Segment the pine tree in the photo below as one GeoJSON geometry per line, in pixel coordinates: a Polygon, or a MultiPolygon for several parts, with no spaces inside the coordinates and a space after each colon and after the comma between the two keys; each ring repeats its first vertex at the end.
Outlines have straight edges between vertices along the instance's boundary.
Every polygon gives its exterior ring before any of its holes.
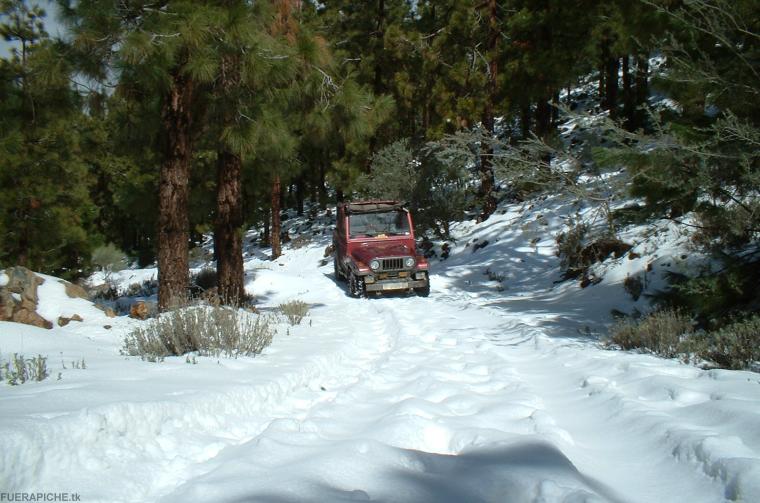
{"type": "Polygon", "coordinates": [[[188,215],[189,177],[194,141],[197,135],[196,106],[200,87],[215,76],[217,67],[209,48],[217,13],[205,2],[169,1],[160,9],[155,9],[152,2],[141,1],[120,5],[91,1],[82,1],[74,4],[61,0],[62,14],[68,20],[75,36],[74,45],[104,66],[109,65],[120,72],[119,78],[147,94],[159,92],[161,152],[158,188],[158,225],[157,238],[159,278],[159,309],[165,309],[184,302],[189,284],[188,265],[189,220],[188,215]]]}
{"type": "Polygon", "coordinates": [[[0,228],[4,232],[0,246],[0,262],[7,265],[20,264],[36,270],[70,277],[78,275],[87,264],[95,238],[92,225],[97,213],[90,199],[91,178],[82,150],[88,134],[85,117],[81,114],[79,98],[68,85],[72,69],[66,64],[60,45],[49,39],[43,25],[44,11],[38,7],[30,7],[23,1],[5,0],[0,4],[0,32],[5,40],[13,44],[10,56],[0,60],[0,146],[0,228]]]}
{"type": "Polygon", "coordinates": [[[219,294],[225,303],[239,303],[244,295],[244,278],[242,248],[243,226],[243,202],[242,175],[245,159],[255,157],[255,144],[252,131],[255,123],[259,118],[263,97],[269,96],[279,86],[286,84],[291,72],[292,56],[288,48],[271,37],[267,31],[274,19],[273,13],[266,4],[251,5],[244,1],[219,1],[220,18],[214,51],[219,61],[219,74],[212,87],[211,115],[218,126],[209,131],[215,140],[217,155],[216,214],[214,228],[214,238],[219,294]]]}

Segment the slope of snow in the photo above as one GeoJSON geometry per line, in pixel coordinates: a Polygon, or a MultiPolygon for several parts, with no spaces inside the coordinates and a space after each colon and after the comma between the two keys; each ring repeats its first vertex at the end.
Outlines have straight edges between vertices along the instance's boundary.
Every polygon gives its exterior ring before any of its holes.
{"type": "Polygon", "coordinates": [[[141,322],[122,317],[110,319],[83,301],[64,299],[54,281],[40,291],[43,310],[51,316],[79,314],[85,319],[49,331],[0,322],[0,349],[4,357],[14,352],[48,355],[52,376],[46,381],[13,387],[0,384],[0,491],[63,491],[80,493],[83,501],[241,502],[360,501],[422,502],[535,501],[683,501],[760,501],[760,376],[747,372],[704,370],[648,355],[604,350],[598,339],[610,321],[609,310],[645,309],[645,301],[632,302],[620,285],[627,275],[648,274],[656,282],[659,269],[685,267],[678,239],[663,222],[659,237],[639,241],[636,231],[629,236],[641,258],[616,258],[596,267],[606,270],[602,283],[583,289],[575,282],[561,282],[553,237],[578,208],[563,198],[549,198],[534,205],[505,206],[482,225],[464,221],[453,228],[458,241],[447,261],[434,261],[430,298],[399,295],[367,299],[350,298],[343,283],[336,283],[323,251],[329,240],[323,229],[309,229],[313,242],[271,262],[257,249],[247,250],[247,290],[255,295],[263,312],[273,311],[282,302],[300,298],[312,305],[308,319],[293,328],[280,321],[273,344],[256,358],[222,359],[198,357],[196,366],[179,357],[153,364],[119,355],[124,334],[141,322]],[[86,369],[73,368],[70,362],[85,359],[86,369]]]}

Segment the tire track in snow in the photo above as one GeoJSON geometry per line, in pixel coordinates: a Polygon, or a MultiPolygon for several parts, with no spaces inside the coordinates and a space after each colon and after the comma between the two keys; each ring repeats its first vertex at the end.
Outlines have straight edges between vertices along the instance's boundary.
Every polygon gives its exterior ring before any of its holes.
{"type": "MultiPolygon", "coordinates": [[[[610,490],[579,472],[550,439],[567,439],[567,434],[555,426],[542,409],[542,399],[529,391],[519,374],[496,355],[483,330],[482,311],[414,298],[352,301],[352,305],[371,305],[388,330],[396,333],[395,345],[357,379],[335,390],[329,400],[303,400],[296,413],[272,423],[254,439],[221,452],[203,470],[206,475],[190,480],[163,501],[241,501],[320,501],[357,496],[383,501],[543,501],[576,497],[581,500],[616,501],[610,490]],[[239,479],[237,492],[221,494],[221,489],[229,479],[239,479]]],[[[286,403],[283,413],[292,406],[286,403]]]]}
{"type": "Polygon", "coordinates": [[[679,375],[686,379],[704,377],[705,371],[652,357],[600,350],[588,342],[558,341],[551,339],[514,314],[492,311],[494,315],[510,320],[510,338],[522,341],[499,354],[514,367],[544,401],[546,411],[557,425],[565,430],[573,441],[562,448],[585,473],[595,474],[633,501],[743,501],[747,494],[760,494],[760,460],[749,448],[737,449],[747,453],[747,459],[721,459],[720,443],[742,443],[739,439],[722,437],[720,431],[701,423],[701,414],[681,414],[677,417],[672,414],[682,407],[694,406],[711,399],[703,393],[686,393],[683,405],[673,401],[666,405],[649,406],[638,392],[641,387],[664,388],[657,380],[660,375],[679,375]]]}
{"type": "MultiPolygon", "coordinates": [[[[310,392],[315,383],[360,380],[359,373],[370,371],[374,361],[392,348],[393,337],[385,331],[386,322],[377,319],[365,334],[345,333],[334,339],[331,346],[317,351],[305,361],[279,361],[283,371],[273,380],[256,382],[198,396],[181,396],[175,401],[125,402],[90,408],[48,419],[40,418],[3,426],[0,436],[0,490],[37,492],[42,484],[48,490],[70,491],[79,487],[100,487],[100,492],[83,494],[87,501],[153,501],[188,478],[201,475],[204,464],[229,446],[245,442],[266,430],[278,418],[297,410],[299,401],[307,399],[313,402],[299,405],[307,408],[319,401],[328,399],[330,394],[310,392]]],[[[317,324],[314,328],[326,336],[343,328],[340,324],[321,327],[317,324]]]]}

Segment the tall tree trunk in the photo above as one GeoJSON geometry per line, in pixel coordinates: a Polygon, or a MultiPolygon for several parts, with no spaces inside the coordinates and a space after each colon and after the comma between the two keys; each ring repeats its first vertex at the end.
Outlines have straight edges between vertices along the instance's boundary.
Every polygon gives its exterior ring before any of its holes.
{"type": "Polygon", "coordinates": [[[539,98],[536,108],[535,121],[535,132],[536,136],[542,139],[546,139],[548,136],[551,129],[552,108],[550,104],[548,95],[545,95],[539,98]]]}
{"type": "Polygon", "coordinates": [[[385,27],[386,21],[385,0],[378,0],[377,19],[375,34],[376,41],[375,54],[374,77],[373,88],[375,95],[381,95],[384,89],[382,77],[386,69],[383,64],[385,59],[384,44],[385,27]]]}
{"type": "Polygon", "coordinates": [[[648,53],[637,54],[636,63],[635,86],[635,106],[636,126],[640,127],[644,124],[645,118],[645,111],[639,108],[647,104],[649,93],[649,68],[648,53]]]}
{"type": "MultiPolygon", "coordinates": [[[[373,89],[375,96],[379,96],[384,92],[385,88],[382,77],[386,70],[384,63],[385,57],[384,40],[386,19],[385,4],[385,0],[378,0],[377,19],[374,35],[376,42],[374,54],[375,59],[374,66],[373,89]]],[[[369,139],[368,150],[369,154],[366,159],[364,169],[368,175],[371,171],[371,158],[377,149],[378,143],[378,134],[376,130],[369,139]]]]}
{"type": "Polygon", "coordinates": [[[220,298],[224,304],[238,305],[242,301],[244,294],[244,276],[242,243],[243,227],[242,196],[242,161],[241,157],[224,149],[219,154],[217,170],[217,188],[216,201],[217,209],[214,236],[217,253],[217,280],[220,298]]]}
{"type": "Polygon", "coordinates": [[[328,200],[328,194],[326,182],[326,165],[327,161],[324,157],[324,153],[322,153],[323,158],[320,162],[319,169],[319,183],[318,187],[319,197],[319,205],[321,210],[325,210],[327,208],[328,200]]]}
{"type": "Polygon", "coordinates": [[[521,128],[522,138],[526,139],[529,137],[532,126],[532,122],[531,105],[529,102],[526,102],[521,105],[520,109],[521,117],[521,128]]]}
{"type": "Polygon", "coordinates": [[[622,70],[623,84],[624,113],[626,124],[626,128],[631,131],[635,130],[635,98],[633,94],[632,76],[630,66],[630,56],[626,54],[623,58],[622,70]]]}
{"type": "MultiPolygon", "coordinates": [[[[242,199],[242,158],[221,140],[218,147],[217,173],[216,212],[214,238],[217,267],[217,284],[221,301],[226,304],[239,305],[244,295],[244,275],[242,246],[243,222],[242,199]]],[[[236,87],[240,86],[240,64],[237,56],[223,56],[220,71],[218,91],[224,96],[232,93],[236,87]]],[[[225,126],[233,126],[236,119],[236,109],[228,108],[224,114],[223,121],[225,126]]]]}
{"type": "Polygon", "coordinates": [[[162,126],[165,134],[164,159],[160,169],[159,183],[158,224],[158,277],[159,281],[158,306],[161,311],[186,302],[189,282],[188,261],[189,220],[188,216],[189,172],[192,150],[192,114],[191,107],[194,91],[194,85],[191,79],[184,74],[179,66],[172,71],[172,83],[162,105],[162,126]]]}
{"type": "Polygon", "coordinates": [[[605,107],[610,113],[610,117],[617,117],[618,85],[620,64],[620,60],[615,57],[608,57],[606,64],[606,82],[605,107]]]}
{"type": "Polygon", "coordinates": [[[270,230],[271,220],[270,216],[271,212],[267,210],[265,214],[264,223],[264,228],[261,243],[263,246],[267,246],[271,243],[270,236],[270,230]]]}
{"type": "Polygon", "coordinates": [[[488,11],[488,22],[486,46],[488,57],[488,76],[482,122],[489,139],[487,146],[482,151],[480,166],[480,180],[479,195],[482,201],[482,209],[478,220],[483,221],[487,220],[496,208],[496,199],[494,194],[495,180],[492,160],[493,148],[490,141],[494,133],[494,110],[497,88],[498,62],[496,52],[499,34],[497,4],[496,0],[488,0],[486,4],[488,11]]]}
{"type": "Polygon", "coordinates": [[[303,216],[304,212],[304,207],[306,195],[306,184],[305,175],[301,174],[296,181],[296,198],[297,216],[303,216]]]}
{"type": "Polygon", "coordinates": [[[552,99],[551,115],[551,119],[550,126],[551,130],[554,130],[559,120],[559,109],[561,101],[560,100],[560,94],[559,90],[555,90],[553,94],[552,99]]]}
{"type": "Polygon", "coordinates": [[[271,193],[271,234],[270,238],[272,251],[272,260],[275,260],[280,257],[282,253],[281,246],[281,214],[281,183],[280,176],[275,174],[273,178],[271,193]]]}

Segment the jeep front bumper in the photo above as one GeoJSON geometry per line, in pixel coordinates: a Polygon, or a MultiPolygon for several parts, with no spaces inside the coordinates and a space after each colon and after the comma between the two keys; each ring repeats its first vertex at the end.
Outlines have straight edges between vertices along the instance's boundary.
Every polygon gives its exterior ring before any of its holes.
{"type": "Polygon", "coordinates": [[[392,278],[371,282],[365,282],[365,287],[367,292],[378,292],[400,290],[406,290],[418,288],[425,288],[428,284],[428,278],[418,280],[413,278],[408,277],[406,278],[392,278]]]}

